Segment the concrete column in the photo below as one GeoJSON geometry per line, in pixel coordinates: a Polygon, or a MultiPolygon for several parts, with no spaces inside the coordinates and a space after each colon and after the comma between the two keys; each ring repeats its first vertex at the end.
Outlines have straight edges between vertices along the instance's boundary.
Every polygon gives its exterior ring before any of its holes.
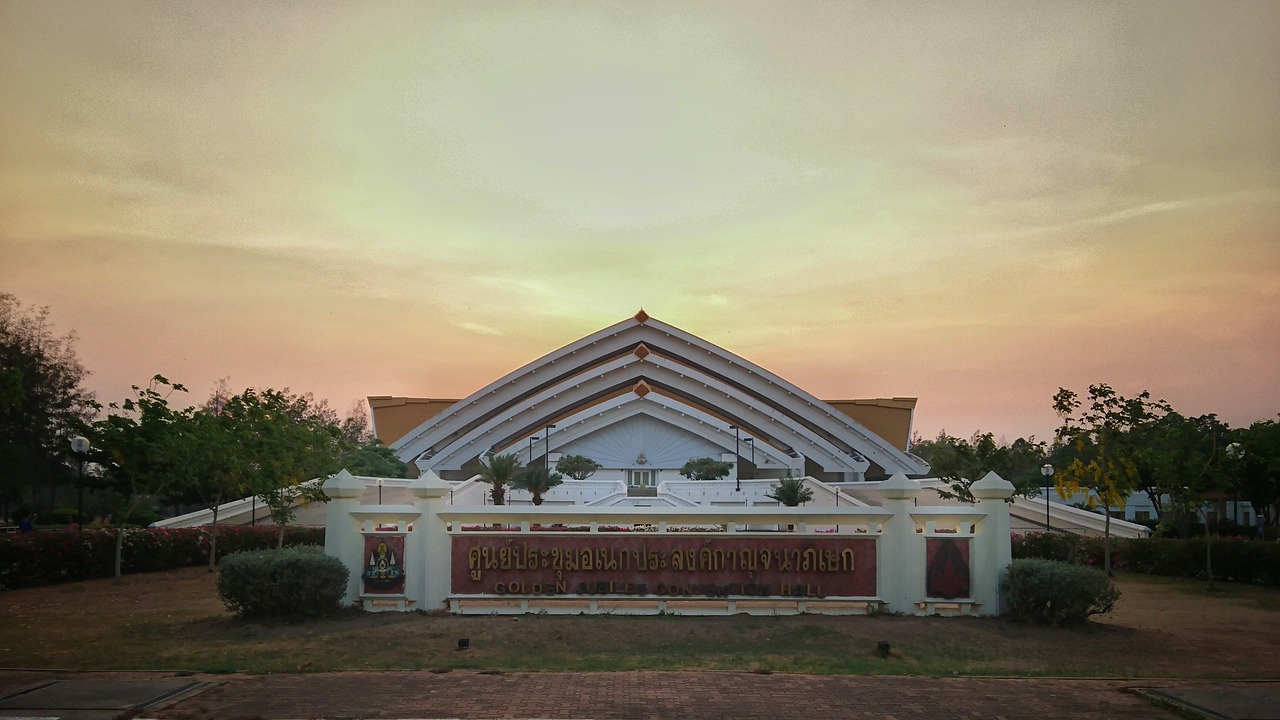
{"type": "Polygon", "coordinates": [[[889,611],[914,614],[916,609],[914,603],[924,598],[925,579],[924,574],[925,559],[922,535],[915,533],[915,524],[910,514],[914,507],[914,500],[920,492],[919,482],[898,473],[878,484],[877,490],[883,499],[883,508],[894,515],[886,524],[878,542],[877,573],[877,591],[889,611]]]}
{"type": "Polygon", "coordinates": [[[414,574],[409,577],[415,591],[412,597],[418,602],[417,608],[427,611],[444,609],[451,585],[451,540],[444,521],[440,519],[438,513],[445,508],[452,486],[433,472],[427,472],[409,484],[408,489],[415,498],[415,507],[421,513],[415,522],[408,543],[413,549],[409,567],[414,574]]]}
{"type": "Polygon", "coordinates": [[[980,604],[979,615],[998,615],[1004,611],[999,586],[1011,560],[1011,528],[1009,506],[1005,501],[1015,493],[1014,486],[994,472],[990,472],[971,486],[970,491],[978,502],[978,508],[986,513],[986,518],[978,524],[971,560],[971,567],[973,584],[972,593],[973,599],[980,604]]]}
{"type": "Polygon", "coordinates": [[[805,474],[805,460],[803,456],[791,458],[789,462],[789,471],[793,477],[803,477],[805,474]]]}
{"type": "Polygon", "coordinates": [[[360,522],[350,515],[360,507],[360,499],[366,490],[364,484],[344,469],[325,481],[321,488],[330,499],[326,508],[325,553],[342,561],[349,571],[347,589],[343,599],[344,604],[351,604],[358,601],[364,564],[363,552],[364,548],[360,522]]]}

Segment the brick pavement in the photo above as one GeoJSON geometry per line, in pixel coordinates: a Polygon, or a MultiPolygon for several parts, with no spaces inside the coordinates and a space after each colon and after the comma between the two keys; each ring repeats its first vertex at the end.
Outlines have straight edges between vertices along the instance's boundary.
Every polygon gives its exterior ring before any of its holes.
{"type": "Polygon", "coordinates": [[[469,671],[445,673],[415,672],[348,673],[204,677],[218,686],[148,716],[178,720],[231,720],[301,718],[587,718],[602,720],[761,718],[792,720],[851,718],[957,720],[998,718],[1036,720],[1065,717],[1103,720],[1146,719],[1170,720],[1176,717],[1125,691],[1126,687],[1167,685],[1171,683],[1066,680],[946,679],[874,676],[828,676],[702,672],[543,673],[486,674],[469,671]]]}

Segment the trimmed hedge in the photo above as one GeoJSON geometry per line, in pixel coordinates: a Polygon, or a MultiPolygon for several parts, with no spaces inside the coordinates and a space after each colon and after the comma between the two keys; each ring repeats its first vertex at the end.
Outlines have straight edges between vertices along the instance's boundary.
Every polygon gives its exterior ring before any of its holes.
{"type": "MultiPolygon", "coordinates": [[[[1203,537],[1188,539],[1152,538],[1113,538],[1111,542],[1113,567],[1132,572],[1165,576],[1206,578],[1206,543],[1212,542],[1212,565],[1214,579],[1253,584],[1280,586],[1280,543],[1232,537],[1209,539],[1203,537]]],[[[1032,533],[1013,537],[1012,552],[1014,558],[1038,558],[1072,562],[1095,567],[1103,567],[1103,537],[1083,537],[1065,534],[1032,533]]]]}
{"type": "Polygon", "coordinates": [[[1120,594],[1101,570],[1054,560],[1022,559],[1011,563],[1001,585],[1008,613],[1015,621],[1066,627],[1084,625],[1092,615],[1104,614],[1111,611],[1120,594]]]}
{"type": "MultiPolygon", "coordinates": [[[[92,530],[43,531],[0,535],[0,590],[114,576],[115,528],[92,530]]],[[[122,571],[127,574],[164,570],[207,563],[210,537],[207,527],[177,529],[159,528],[130,528],[125,530],[122,552],[122,571]]],[[[217,547],[220,557],[241,551],[275,548],[277,527],[264,526],[219,526],[217,547]]],[[[324,544],[324,528],[290,526],[285,529],[285,546],[324,544]]]]}
{"type": "Polygon", "coordinates": [[[243,552],[228,556],[221,561],[217,584],[218,593],[228,609],[244,617],[268,617],[279,618],[312,617],[337,611],[346,589],[349,573],[344,564],[336,558],[325,555],[318,547],[298,547],[289,549],[243,552]]]}

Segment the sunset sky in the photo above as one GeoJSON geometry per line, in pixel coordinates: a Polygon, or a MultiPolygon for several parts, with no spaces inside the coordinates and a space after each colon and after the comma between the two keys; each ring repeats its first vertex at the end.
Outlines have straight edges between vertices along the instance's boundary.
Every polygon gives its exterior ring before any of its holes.
{"type": "Polygon", "coordinates": [[[461,397],[530,360],[644,308],[649,314],[747,357],[825,399],[918,395],[917,431],[1048,436],[1057,423],[1050,404],[1055,389],[1108,381],[1124,394],[1148,389],[1187,414],[1214,412],[1236,426],[1280,411],[1280,2],[857,3],[852,2],[312,3],[140,3],[12,1],[0,3],[0,290],[51,309],[56,328],[79,332],[78,349],[101,401],[117,401],[156,372],[186,384],[200,401],[217,380],[314,392],[341,410],[368,394],[461,397]]]}

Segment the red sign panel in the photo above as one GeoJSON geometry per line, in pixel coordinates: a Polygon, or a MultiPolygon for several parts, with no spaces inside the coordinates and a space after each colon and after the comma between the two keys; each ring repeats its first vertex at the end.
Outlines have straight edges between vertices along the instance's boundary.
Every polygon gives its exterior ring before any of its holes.
{"type": "Polygon", "coordinates": [[[775,597],[872,597],[876,595],[876,541],[872,538],[828,537],[717,537],[673,535],[614,536],[454,535],[452,549],[452,594],[541,595],[627,595],[709,597],[746,596],[775,597]]]}
{"type": "Polygon", "coordinates": [[[943,538],[934,537],[926,539],[926,596],[934,598],[957,599],[968,599],[971,593],[970,580],[970,540],[966,538],[943,538]]]}

